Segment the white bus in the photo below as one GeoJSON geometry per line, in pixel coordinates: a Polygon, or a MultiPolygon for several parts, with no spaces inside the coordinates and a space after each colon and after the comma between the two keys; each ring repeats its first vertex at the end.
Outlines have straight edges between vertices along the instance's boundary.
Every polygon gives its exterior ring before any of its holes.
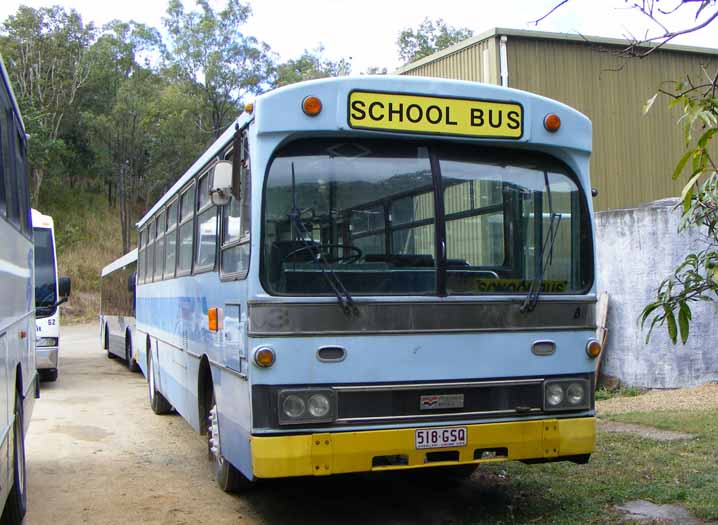
{"type": "Polygon", "coordinates": [[[25,130],[17,104],[12,92],[4,65],[0,59],[0,257],[0,360],[0,462],[0,505],[3,509],[1,523],[21,523],[27,504],[24,438],[31,416],[38,388],[34,349],[35,311],[33,301],[33,251],[32,230],[27,183],[27,146],[25,130]]]}
{"type": "Polygon", "coordinates": [[[133,344],[135,327],[135,288],[137,257],[137,249],[134,249],[108,265],[101,270],[101,278],[100,333],[103,349],[107,351],[108,358],[119,357],[125,361],[130,371],[139,371],[136,345],[133,344]]]}
{"type": "Polygon", "coordinates": [[[35,250],[34,260],[35,266],[36,343],[36,365],[42,381],[56,381],[58,374],[58,360],[60,333],[60,319],[59,306],[67,301],[70,291],[70,279],[65,277],[58,280],[57,271],[54,229],[53,218],[32,208],[32,219],[35,250]]]}

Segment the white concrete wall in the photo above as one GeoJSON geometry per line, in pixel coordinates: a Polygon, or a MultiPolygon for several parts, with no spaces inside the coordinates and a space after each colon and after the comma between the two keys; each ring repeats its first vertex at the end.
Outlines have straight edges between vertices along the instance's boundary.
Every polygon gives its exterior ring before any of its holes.
{"type": "Polygon", "coordinates": [[[697,229],[677,234],[680,211],[673,208],[675,201],[665,200],[636,209],[614,210],[598,213],[596,219],[598,291],[609,291],[608,340],[601,373],[616,379],[625,385],[654,388],[677,388],[718,380],[718,303],[691,303],[693,318],[690,327],[690,338],[685,346],[679,342],[674,346],[669,340],[665,326],[655,328],[649,343],[645,343],[647,329],[642,331],[637,320],[643,308],[654,299],[657,287],[684,258],[686,254],[702,249],[704,238],[697,229]]]}

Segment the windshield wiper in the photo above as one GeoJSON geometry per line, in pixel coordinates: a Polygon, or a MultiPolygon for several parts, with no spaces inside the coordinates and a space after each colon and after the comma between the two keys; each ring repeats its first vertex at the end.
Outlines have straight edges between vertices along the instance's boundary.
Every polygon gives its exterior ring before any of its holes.
{"type": "MultiPolygon", "coordinates": [[[[562,213],[554,213],[552,205],[552,199],[550,185],[548,178],[548,174],[545,170],[544,175],[545,185],[548,201],[549,212],[550,220],[547,235],[541,247],[541,253],[537,255],[540,259],[540,265],[539,270],[530,285],[529,291],[520,308],[521,313],[528,313],[533,311],[537,305],[540,294],[543,288],[543,282],[546,270],[551,266],[553,259],[553,250],[562,217],[562,213]]],[[[534,220],[543,220],[543,216],[539,219],[534,220]]]]}
{"type": "Polygon", "coordinates": [[[288,216],[294,226],[301,241],[305,243],[307,249],[311,253],[313,262],[318,266],[323,276],[335,295],[341,308],[345,315],[349,316],[353,314],[358,317],[360,312],[354,303],[351,295],[342,282],[336,273],[327,263],[322,256],[321,249],[316,243],[314,243],[301,218],[301,212],[297,206],[295,190],[295,178],[294,163],[292,163],[292,185],[293,207],[288,216]]]}

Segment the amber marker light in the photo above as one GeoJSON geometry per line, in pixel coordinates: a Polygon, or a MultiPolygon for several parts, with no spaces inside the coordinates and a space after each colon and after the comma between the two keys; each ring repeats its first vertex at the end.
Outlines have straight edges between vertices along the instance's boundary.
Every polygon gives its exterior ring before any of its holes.
{"type": "Polygon", "coordinates": [[[597,358],[600,354],[602,349],[600,343],[596,340],[591,339],[586,346],[586,352],[590,358],[597,358]]]}
{"type": "Polygon", "coordinates": [[[255,351],[254,356],[255,363],[260,367],[265,368],[269,367],[273,365],[275,361],[275,355],[274,351],[270,348],[266,347],[261,347],[255,351]]]}
{"type": "Polygon", "coordinates": [[[250,114],[253,113],[254,109],[254,104],[250,102],[250,103],[245,104],[244,109],[244,111],[250,114]]]}
{"type": "Polygon", "coordinates": [[[213,331],[214,332],[218,331],[219,324],[218,313],[218,308],[208,308],[208,327],[209,331],[213,331]]]}
{"type": "Polygon", "coordinates": [[[322,104],[319,98],[312,96],[308,96],[303,99],[302,104],[302,109],[305,114],[309,116],[317,116],[321,112],[322,108],[322,104]]]}
{"type": "Polygon", "coordinates": [[[544,126],[546,130],[550,132],[554,132],[558,131],[561,125],[561,121],[560,117],[556,114],[552,114],[545,115],[544,122],[544,126]]]}

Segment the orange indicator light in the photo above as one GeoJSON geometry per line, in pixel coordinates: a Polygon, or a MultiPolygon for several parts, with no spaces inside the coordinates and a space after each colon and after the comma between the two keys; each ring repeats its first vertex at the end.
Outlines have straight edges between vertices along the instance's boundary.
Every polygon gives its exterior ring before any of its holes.
{"type": "Polygon", "coordinates": [[[208,327],[209,331],[217,332],[219,330],[220,320],[219,321],[220,314],[220,310],[215,307],[208,309],[208,327]]]}
{"type": "Polygon", "coordinates": [[[257,350],[254,355],[255,363],[260,367],[264,368],[269,367],[273,365],[276,357],[274,351],[270,348],[266,347],[262,347],[257,350]]]}
{"type": "Polygon", "coordinates": [[[544,119],[544,126],[547,131],[552,132],[557,132],[561,125],[561,121],[560,117],[556,114],[548,114],[544,119]]]}
{"type": "Polygon", "coordinates": [[[308,96],[303,99],[302,104],[302,108],[304,113],[309,116],[316,116],[321,112],[322,108],[322,104],[319,98],[312,96],[308,96]]]}
{"type": "Polygon", "coordinates": [[[598,341],[592,340],[587,343],[586,347],[586,351],[589,357],[594,358],[598,357],[602,351],[601,345],[598,341]]]}

